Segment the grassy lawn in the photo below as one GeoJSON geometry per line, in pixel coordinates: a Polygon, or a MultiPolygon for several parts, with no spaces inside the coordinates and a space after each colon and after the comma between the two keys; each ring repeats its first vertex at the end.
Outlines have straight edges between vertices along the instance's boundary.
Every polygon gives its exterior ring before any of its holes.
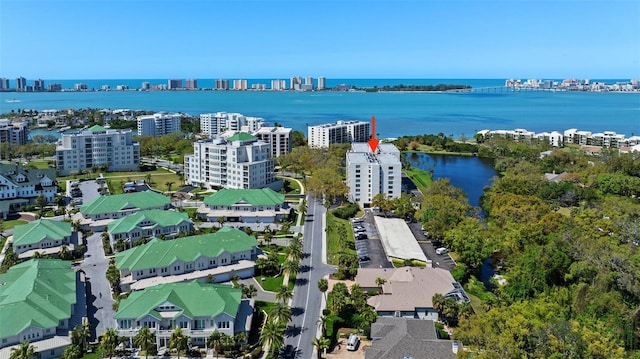
{"type": "Polygon", "coordinates": [[[16,225],[20,225],[28,223],[27,221],[17,219],[15,220],[11,220],[3,221],[2,224],[2,229],[5,230],[11,229],[15,227],[16,225]]]}
{"type": "Polygon", "coordinates": [[[344,250],[348,252],[356,253],[354,249],[342,248],[340,244],[340,227],[346,228],[347,238],[349,242],[354,242],[353,231],[349,221],[337,217],[333,215],[332,211],[327,212],[327,260],[329,264],[334,264],[334,257],[339,253],[344,250]]]}
{"type": "Polygon", "coordinates": [[[263,289],[263,290],[268,291],[274,292],[278,290],[282,286],[283,280],[283,276],[281,275],[277,277],[260,276],[255,278],[261,285],[263,289]]]}
{"type": "Polygon", "coordinates": [[[102,349],[99,349],[99,348],[94,352],[85,354],[82,358],[83,359],[101,359],[103,354],[102,349]]]}
{"type": "Polygon", "coordinates": [[[34,160],[30,161],[29,160],[28,164],[33,166],[36,168],[41,169],[45,169],[49,168],[47,161],[32,161],[34,160]]]}
{"type": "Polygon", "coordinates": [[[410,167],[404,170],[405,173],[414,184],[415,184],[419,191],[423,193],[430,184],[432,180],[432,177],[430,173],[424,170],[414,167],[410,167]]]}
{"type": "Polygon", "coordinates": [[[297,181],[290,178],[284,177],[277,177],[284,181],[284,184],[285,194],[300,194],[301,192],[301,188],[297,181]]]}
{"type": "Polygon", "coordinates": [[[472,276],[469,281],[465,286],[465,290],[469,297],[471,301],[471,305],[474,311],[479,314],[484,312],[484,306],[481,304],[485,301],[495,299],[495,294],[487,290],[485,286],[481,281],[476,278],[472,276]]]}
{"type": "MultiPolygon", "coordinates": [[[[111,194],[118,194],[122,193],[121,186],[126,182],[138,180],[145,180],[146,175],[151,175],[151,181],[150,186],[155,189],[164,192],[168,191],[169,189],[166,183],[173,182],[171,189],[173,191],[178,189],[181,187],[182,183],[180,176],[167,170],[161,168],[153,171],[145,172],[130,171],[128,172],[109,172],[103,173],[104,177],[113,184],[114,192],[116,192],[111,194]]],[[[66,188],[66,180],[81,179],[94,179],[98,177],[98,173],[88,173],[81,175],[74,175],[62,177],[58,177],[58,181],[61,187],[64,189],[66,188]]]]}

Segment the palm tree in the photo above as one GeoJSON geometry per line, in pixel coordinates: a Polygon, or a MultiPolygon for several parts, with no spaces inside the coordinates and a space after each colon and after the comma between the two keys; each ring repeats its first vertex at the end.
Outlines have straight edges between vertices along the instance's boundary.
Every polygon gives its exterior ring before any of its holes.
{"type": "Polygon", "coordinates": [[[117,331],[113,328],[109,328],[102,337],[100,341],[104,353],[108,355],[110,359],[114,354],[119,341],[118,335],[117,331]]]}
{"type": "Polygon", "coordinates": [[[325,297],[325,301],[326,299],[326,293],[328,289],[328,280],[325,278],[321,278],[318,282],[317,284],[318,288],[323,294],[325,297]]]}
{"type": "Polygon", "coordinates": [[[271,320],[279,322],[285,325],[288,323],[291,317],[291,308],[284,303],[278,301],[271,309],[269,315],[273,319],[271,320]]]}
{"type": "Polygon", "coordinates": [[[269,348],[269,353],[273,353],[280,349],[283,343],[284,339],[284,331],[286,324],[272,318],[269,318],[263,327],[260,340],[263,346],[269,348]]]}
{"type": "Polygon", "coordinates": [[[58,257],[63,260],[68,260],[72,259],[72,256],[71,251],[70,251],[68,246],[64,245],[62,245],[58,253],[58,257]]]}
{"type": "Polygon", "coordinates": [[[257,294],[257,288],[252,284],[248,285],[250,286],[243,286],[242,290],[242,294],[244,298],[252,298],[256,296],[257,294]]]}
{"type": "Polygon", "coordinates": [[[318,358],[322,358],[322,352],[323,350],[328,348],[330,344],[330,340],[323,336],[322,337],[318,337],[313,340],[311,344],[316,348],[317,352],[318,358]]]}
{"type": "Polygon", "coordinates": [[[283,302],[281,303],[285,303],[289,300],[293,298],[293,292],[288,287],[283,285],[277,290],[276,295],[276,300],[283,302]]]}
{"type": "Polygon", "coordinates": [[[240,347],[240,351],[244,350],[243,349],[243,347],[247,340],[247,336],[246,332],[242,331],[237,333],[236,333],[234,337],[235,343],[239,345],[240,347]]]}
{"type": "Polygon", "coordinates": [[[212,332],[208,339],[208,345],[213,349],[216,354],[216,358],[218,358],[218,349],[220,341],[220,340],[224,334],[217,331],[217,330],[213,332],[212,332]]]}
{"type": "Polygon", "coordinates": [[[21,345],[16,348],[12,348],[11,351],[10,355],[10,359],[28,359],[36,354],[36,350],[34,346],[29,343],[31,342],[26,341],[19,344],[21,345]]]}
{"type": "Polygon", "coordinates": [[[180,351],[186,349],[188,340],[189,337],[184,334],[181,328],[176,326],[173,331],[169,339],[169,348],[171,349],[175,348],[177,351],[177,358],[179,359],[180,351]]]}
{"type": "Polygon", "coordinates": [[[155,344],[155,335],[149,328],[145,326],[145,327],[141,328],[138,332],[134,338],[134,344],[138,346],[145,351],[145,359],[147,359],[149,350],[150,347],[155,344]]]}
{"type": "Polygon", "coordinates": [[[302,260],[303,253],[303,249],[301,240],[299,238],[295,238],[290,240],[289,245],[287,249],[287,255],[290,260],[296,261],[300,261],[301,258],[302,260]]]}
{"type": "Polygon", "coordinates": [[[171,192],[171,189],[174,183],[173,181],[168,181],[164,184],[167,186],[168,190],[168,192],[171,192]]]}
{"type": "Polygon", "coordinates": [[[291,277],[295,278],[299,271],[299,261],[287,260],[282,264],[283,275],[284,274],[283,282],[283,286],[288,286],[290,277],[291,277]]]}
{"type": "Polygon", "coordinates": [[[62,356],[63,359],[77,359],[81,357],[82,356],[82,352],[79,346],[75,344],[73,344],[64,349],[62,356]]]}
{"type": "Polygon", "coordinates": [[[442,312],[444,305],[445,299],[443,295],[439,293],[436,293],[432,298],[432,304],[433,308],[437,310],[438,312],[442,312]]]}
{"type": "Polygon", "coordinates": [[[219,225],[219,226],[221,229],[224,224],[225,220],[225,218],[221,216],[216,219],[216,220],[219,225]]]}
{"type": "Polygon", "coordinates": [[[329,317],[324,315],[321,315],[317,322],[321,327],[322,336],[326,336],[327,335],[326,330],[326,326],[329,322],[329,317]]]}

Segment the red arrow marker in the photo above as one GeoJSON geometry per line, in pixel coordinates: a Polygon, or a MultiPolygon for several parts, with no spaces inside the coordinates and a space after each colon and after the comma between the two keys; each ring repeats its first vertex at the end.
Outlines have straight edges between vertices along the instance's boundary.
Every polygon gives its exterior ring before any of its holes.
{"type": "Polygon", "coordinates": [[[372,116],[372,122],[371,127],[372,133],[371,138],[368,142],[369,145],[373,153],[374,152],[375,153],[379,144],[380,141],[377,139],[375,137],[376,132],[375,131],[375,116],[372,116]]]}

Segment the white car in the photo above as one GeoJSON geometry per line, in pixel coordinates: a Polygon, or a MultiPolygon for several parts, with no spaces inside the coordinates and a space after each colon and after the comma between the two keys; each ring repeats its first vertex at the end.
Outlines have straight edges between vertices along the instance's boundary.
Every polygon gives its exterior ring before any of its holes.
{"type": "Polygon", "coordinates": [[[442,247],[435,249],[436,254],[441,255],[448,253],[448,250],[446,248],[442,247]]]}

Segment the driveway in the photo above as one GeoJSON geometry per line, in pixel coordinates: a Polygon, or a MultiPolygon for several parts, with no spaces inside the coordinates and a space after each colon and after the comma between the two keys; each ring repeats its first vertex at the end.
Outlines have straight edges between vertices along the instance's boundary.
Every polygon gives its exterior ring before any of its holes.
{"type": "Polygon", "coordinates": [[[455,263],[448,253],[443,255],[439,255],[435,253],[435,249],[430,240],[426,237],[424,233],[420,222],[416,222],[414,223],[409,223],[409,227],[414,235],[427,258],[431,260],[434,268],[441,268],[446,270],[451,271],[455,268],[455,263]]]}
{"type": "Polygon", "coordinates": [[[106,257],[102,246],[101,233],[96,233],[86,238],[87,250],[84,261],[76,268],[85,272],[86,280],[86,298],[88,315],[92,330],[92,340],[94,340],[104,333],[109,328],[115,328],[114,311],[112,308],[114,301],[111,296],[111,291],[109,283],[106,278],[106,272],[108,267],[109,261],[106,257]]]}

